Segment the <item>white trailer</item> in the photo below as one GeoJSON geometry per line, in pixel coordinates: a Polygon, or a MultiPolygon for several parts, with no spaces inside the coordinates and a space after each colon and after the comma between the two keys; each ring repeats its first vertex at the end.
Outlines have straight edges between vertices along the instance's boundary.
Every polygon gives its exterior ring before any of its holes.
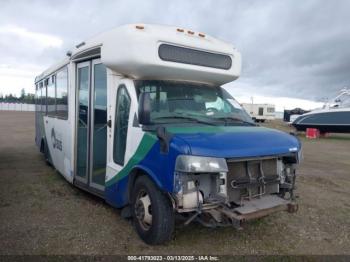
{"type": "Polygon", "coordinates": [[[243,107],[250,116],[251,116],[254,121],[259,122],[265,122],[265,120],[274,120],[275,118],[275,105],[271,104],[257,104],[247,103],[243,103],[242,105],[243,107]]]}

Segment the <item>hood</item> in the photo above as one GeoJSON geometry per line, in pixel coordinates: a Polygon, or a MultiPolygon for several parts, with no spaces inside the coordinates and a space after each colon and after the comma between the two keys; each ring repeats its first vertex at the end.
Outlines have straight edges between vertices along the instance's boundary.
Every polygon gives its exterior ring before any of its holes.
{"type": "Polygon", "coordinates": [[[195,127],[181,127],[168,128],[168,131],[175,135],[178,138],[184,141],[188,145],[191,155],[220,157],[227,158],[240,158],[266,156],[286,154],[299,151],[301,147],[300,143],[296,137],[280,131],[257,126],[226,126],[222,127],[214,126],[197,126],[195,127]]]}

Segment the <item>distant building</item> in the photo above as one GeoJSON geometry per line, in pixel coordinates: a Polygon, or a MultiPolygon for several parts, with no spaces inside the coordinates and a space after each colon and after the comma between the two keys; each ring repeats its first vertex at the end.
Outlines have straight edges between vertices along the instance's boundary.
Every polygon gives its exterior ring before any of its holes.
{"type": "Polygon", "coordinates": [[[254,120],[257,122],[264,122],[267,120],[274,120],[275,118],[275,105],[271,104],[258,104],[246,103],[241,104],[246,111],[252,118],[254,120]]]}

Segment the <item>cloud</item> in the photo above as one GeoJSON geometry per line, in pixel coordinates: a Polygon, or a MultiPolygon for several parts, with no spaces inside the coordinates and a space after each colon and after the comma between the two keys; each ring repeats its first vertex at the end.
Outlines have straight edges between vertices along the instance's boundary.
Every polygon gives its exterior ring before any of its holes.
{"type": "Polygon", "coordinates": [[[236,100],[240,103],[252,103],[252,98],[254,104],[271,104],[275,105],[275,108],[276,112],[282,112],[287,109],[288,110],[293,109],[298,107],[303,109],[306,110],[311,110],[316,108],[320,108],[322,107],[324,103],[311,101],[309,100],[295,98],[285,97],[279,97],[261,96],[259,95],[257,96],[248,97],[244,96],[235,96],[236,100]]]}
{"type": "MultiPolygon", "coordinates": [[[[175,25],[203,32],[231,43],[241,51],[243,60],[242,74],[240,79],[227,85],[233,95],[242,94],[247,97],[254,96],[289,97],[316,100],[334,96],[336,92],[345,86],[349,86],[350,52],[348,45],[350,41],[350,17],[348,13],[350,2],[345,0],[329,1],[306,0],[301,4],[291,0],[281,1],[277,0],[261,1],[256,0],[240,1],[227,0],[217,1],[204,0],[200,1],[163,1],[159,0],[149,1],[95,1],[91,0],[33,1],[19,1],[4,1],[0,11],[0,63],[15,69],[19,67],[31,73],[34,80],[34,67],[42,70],[63,58],[66,52],[76,44],[98,33],[122,24],[140,22],[175,25]]],[[[0,82],[1,91],[5,88],[4,82],[0,82]]],[[[32,81],[25,84],[31,87],[32,81]]],[[[11,80],[6,85],[11,85],[11,80]]],[[[16,81],[14,76],[12,83],[16,81]]]]}
{"type": "Polygon", "coordinates": [[[0,35],[3,35],[12,34],[20,38],[31,41],[34,41],[36,45],[40,45],[44,47],[59,47],[61,46],[63,41],[59,38],[51,35],[34,32],[28,31],[27,29],[20,27],[12,25],[6,25],[4,26],[0,26],[0,35]]]}

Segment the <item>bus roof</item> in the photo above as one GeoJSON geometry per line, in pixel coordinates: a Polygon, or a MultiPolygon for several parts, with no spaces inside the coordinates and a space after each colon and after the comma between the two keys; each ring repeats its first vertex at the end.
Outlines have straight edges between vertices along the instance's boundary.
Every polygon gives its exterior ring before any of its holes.
{"type": "Polygon", "coordinates": [[[199,82],[211,84],[223,84],[234,80],[239,77],[241,69],[241,58],[240,54],[233,45],[222,41],[205,34],[182,28],[177,27],[145,24],[128,24],[103,33],[79,44],[70,52],[70,56],[58,64],[48,69],[36,78],[36,82],[44,78],[71,61],[76,62],[81,61],[90,57],[100,57],[102,62],[109,68],[122,75],[135,79],[157,79],[178,80],[199,82]]]}

